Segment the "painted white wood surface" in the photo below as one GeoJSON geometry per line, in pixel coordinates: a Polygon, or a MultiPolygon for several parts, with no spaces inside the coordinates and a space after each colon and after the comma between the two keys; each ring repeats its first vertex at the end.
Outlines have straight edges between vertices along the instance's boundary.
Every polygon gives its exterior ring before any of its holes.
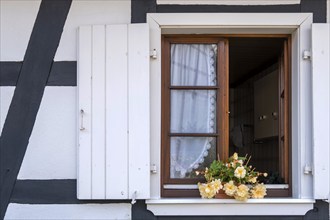
{"type": "MultiPolygon", "coordinates": [[[[158,59],[150,59],[150,112],[150,147],[150,155],[151,165],[156,165],[157,171],[156,173],[152,173],[150,177],[151,185],[151,198],[160,198],[160,179],[161,155],[160,151],[161,141],[161,134],[160,130],[161,126],[161,53],[158,53],[158,59]]],[[[161,51],[161,29],[158,24],[152,19],[148,18],[150,42],[150,50],[161,51]]]]}
{"type": "Polygon", "coordinates": [[[222,28],[228,27],[245,28],[257,27],[262,28],[272,27],[273,28],[290,28],[294,27],[296,28],[304,22],[304,21],[313,14],[309,13],[173,13],[149,13],[146,18],[155,20],[161,28],[189,28],[194,27],[198,28],[202,27],[211,28],[212,26],[222,28]]]}
{"type": "Polygon", "coordinates": [[[129,53],[128,58],[129,62],[128,70],[129,74],[128,79],[129,101],[129,161],[129,196],[134,198],[133,194],[136,193],[136,198],[141,199],[150,197],[150,127],[149,82],[149,28],[147,24],[135,24],[133,25],[129,25],[128,34],[128,47],[129,53]]]}
{"type": "Polygon", "coordinates": [[[91,95],[92,87],[91,81],[92,73],[92,26],[84,26],[79,28],[78,53],[78,89],[78,106],[77,113],[79,134],[78,147],[78,168],[77,182],[78,188],[77,193],[79,199],[91,199],[92,193],[92,166],[91,168],[92,160],[92,128],[91,124],[92,116],[92,109],[91,105],[92,93],[91,95]]]}
{"type": "Polygon", "coordinates": [[[128,162],[128,96],[127,84],[128,76],[128,62],[127,57],[128,49],[127,42],[128,30],[127,25],[108,25],[106,28],[106,61],[106,115],[106,137],[107,141],[106,146],[106,182],[107,186],[106,193],[106,199],[110,198],[123,199],[128,198],[128,162]]]}
{"type": "Polygon", "coordinates": [[[296,4],[300,4],[300,0],[202,0],[204,1],[198,0],[157,0],[157,4],[169,4],[190,5],[197,5],[201,4],[206,5],[277,5],[296,4]]]}
{"type": "MultiPolygon", "coordinates": [[[[106,101],[105,92],[105,58],[106,54],[105,49],[105,25],[93,25],[92,28],[92,96],[91,100],[92,110],[92,118],[91,122],[92,126],[92,150],[91,154],[92,158],[92,199],[105,199],[105,151],[106,143],[105,145],[106,138],[105,133],[106,129],[105,124],[105,99],[106,101]]],[[[80,98],[85,99],[85,96],[80,98]]]]}
{"type": "Polygon", "coordinates": [[[24,220],[29,219],[34,220],[38,219],[43,220],[47,219],[60,220],[58,219],[65,220],[84,220],[82,219],[89,220],[93,219],[104,220],[109,220],[116,219],[127,220],[131,219],[131,204],[127,203],[107,204],[47,204],[20,204],[10,203],[9,205],[4,219],[9,220],[24,220]]]}
{"type": "MultiPolygon", "coordinates": [[[[86,129],[80,130],[78,162],[78,199],[106,199],[150,198],[150,157],[149,128],[150,124],[149,99],[149,32],[147,24],[130,24],[128,25],[98,25],[81,27],[79,31],[79,58],[78,63],[79,85],[79,109],[84,109],[83,123],[86,129]]],[[[80,124],[82,118],[80,114],[80,124]]]]}
{"type": "Polygon", "coordinates": [[[293,188],[298,188],[299,192],[295,196],[298,198],[313,198],[313,176],[304,174],[301,168],[307,165],[312,165],[313,161],[313,154],[312,147],[313,143],[312,130],[312,72],[311,74],[312,64],[310,60],[304,60],[302,56],[304,50],[311,50],[311,38],[312,16],[309,16],[299,27],[297,31],[299,36],[293,42],[295,45],[297,40],[298,47],[294,46],[292,50],[299,49],[293,52],[295,59],[291,65],[296,69],[291,73],[298,73],[293,75],[292,86],[292,115],[292,145],[291,143],[293,154],[292,167],[298,171],[292,171],[293,178],[298,178],[293,181],[293,188]]]}
{"type": "Polygon", "coordinates": [[[305,215],[309,210],[313,209],[313,205],[316,201],[312,199],[283,199],[279,198],[273,199],[250,199],[246,202],[242,202],[232,199],[193,199],[184,198],[182,199],[177,199],[164,199],[146,200],[147,209],[153,212],[157,216],[195,216],[201,214],[211,216],[221,215],[232,216],[263,216],[267,215],[276,216],[282,215],[283,216],[305,215]]]}
{"type": "Polygon", "coordinates": [[[330,24],[312,24],[312,69],[313,105],[313,157],[314,167],[313,171],[314,179],[314,199],[329,199],[330,187],[330,164],[329,160],[330,156],[330,62],[330,56],[329,52],[330,48],[330,24]]]}

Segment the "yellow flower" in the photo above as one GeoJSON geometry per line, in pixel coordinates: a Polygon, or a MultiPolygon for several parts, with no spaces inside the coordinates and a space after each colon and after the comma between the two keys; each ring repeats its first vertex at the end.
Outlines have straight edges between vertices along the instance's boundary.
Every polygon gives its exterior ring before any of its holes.
{"type": "Polygon", "coordinates": [[[252,177],[247,181],[251,183],[256,183],[257,181],[257,177],[252,177]]]}
{"type": "Polygon", "coordinates": [[[198,187],[200,192],[200,194],[202,197],[203,198],[209,198],[209,199],[214,197],[217,192],[216,191],[214,188],[214,184],[208,183],[203,183],[205,184],[198,183],[198,187]]]}
{"type": "Polygon", "coordinates": [[[238,185],[236,192],[234,196],[236,200],[245,201],[249,198],[249,189],[246,185],[242,184],[239,187],[238,185]]]}
{"type": "Polygon", "coordinates": [[[235,177],[240,178],[244,178],[246,174],[246,171],[244,167],[240,166],[241,167],[237,167],[234,173],[235,177]]]}
{"type": "Polygon", "coordinates": [[[233,159],[236,160],[238,160],[238,154],[235,152],[233,155],[233,159]]]}
{"type": "Polygon", "coordinates": [[[262,184],[264,183],[260,184],[259,184],[254,187],[251,191],[252,195],[252,199],[253,198],[259,199],[264,198],[265,195],[267,195],[266,191],[266,187],[262,184]]]}
{"type": "Polygon", "coordinates": [[[229,196],[233,196],[235,193],[237,189],[237,186],[234,185],[233,181],[230,181],[224,185],[224,189],[225,193],[229,196]]]}
{"type": "Polygon", "coordinates": [[[216,193],[220,192],[218,191],[223,188],[223,184],[222,186],[220,179],[217,179],[211,182],[211,184],[212,184],[214,189],[216,192],[216,193]]]}
{"type": "Polygon", "coordinates": [[[263,174],[265,178],[266,177],[269,175],[266,173],[263,174]]]}

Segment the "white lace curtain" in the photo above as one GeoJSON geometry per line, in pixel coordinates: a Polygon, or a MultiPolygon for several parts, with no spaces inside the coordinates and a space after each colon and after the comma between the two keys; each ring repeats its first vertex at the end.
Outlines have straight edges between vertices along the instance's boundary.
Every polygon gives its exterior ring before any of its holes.
{"type": "MultiPolygon", "coordinates": [[[[216,94],[215,90],[171,90],[171,133],[214,133],[216,126],[216,94]]],[[[208,44],[171,44],[171,86],[216,86],[216,45],[208,44]]],[[[214,138],[210,137],[171,137],[171,168],[170,172],[171,178],[183,178],[194,169],[196,169],[204,162],[204,158],[208,155],[210,149],[215,142],[214,138]]]]}

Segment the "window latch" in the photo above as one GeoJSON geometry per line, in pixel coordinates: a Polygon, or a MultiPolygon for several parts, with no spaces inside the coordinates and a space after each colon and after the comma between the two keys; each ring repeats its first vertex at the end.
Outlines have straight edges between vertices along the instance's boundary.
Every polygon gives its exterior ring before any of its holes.
{"type": "Polygon", "coordinates": [[[150,58],[155,59],[157,59],[157,53],[156,49],[152,49],[154,50],[150,51],[150,58]]]}

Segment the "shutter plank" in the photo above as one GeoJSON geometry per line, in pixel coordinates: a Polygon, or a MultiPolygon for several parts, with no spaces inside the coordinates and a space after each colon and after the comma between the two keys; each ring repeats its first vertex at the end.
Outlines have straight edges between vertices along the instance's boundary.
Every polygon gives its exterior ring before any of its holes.
{"type": "Polygon", "coordinates": [[[78,156],[77,195],[78,199],[91,199],[91,140],[91,73],[92,69],[91,65],[92,55],[92,30],[90,26],[79,27],[78,52],[78,110],[77,114],[79,115],[78,120],[78,133],[79,131],[78,140],[78,156]],[[84,110],[83,118],[82,118],[80,110],[84,110]],[[81,126],[85,128],[84,130],[80,130],[81,126]]]}
{"type": "Polygon", "coordinates": [[[128,99],[127,82],[128,78],[127,45],[127,25],[108,25],[106,29],[106,112],[106,135],[107,139],[106,148],[106,181],[107,185],[106,196],[107,199],[128,199],[128,118],[128,99]]]}
{"type": "Polygon", "coordinates": [[[128,70],[129,76],[128,80],[129,96],[129,198],[134,197],[133,195],[136,191],[136,198],[141,199],[150,198],[150,131],[149,92],[149,29],[147,24],[132,24],[128,26],[128,43],[129,59],[128,70]]]}
{"type": "Polygon", "coordinates": [[[330,79],[329,77],[330,73],[329,62],[330,58],[329,51],[330,46],[329,42],[330,36],[329,32],[330,28],[329,24],[313,24],[312,29],[312,59],[313,73],[312,77],[313,95],[313,156],[314,168],[313,172],[314,178],[314,199],[329,199],[330,183],[330,165],[329,161],[330,155],[330,143],[329,139],[330,135],[330,131],[329,127],[330,123],[330,110],[329,106],[330,98],[330,79]]]}
{"type": "Polygon", "coordinates": [[[105,199],[105,25],[96,25],[91,28],[93,29],[92,40],[93,47],[92,48],[92,153],[92,199],[105,199]]]}

